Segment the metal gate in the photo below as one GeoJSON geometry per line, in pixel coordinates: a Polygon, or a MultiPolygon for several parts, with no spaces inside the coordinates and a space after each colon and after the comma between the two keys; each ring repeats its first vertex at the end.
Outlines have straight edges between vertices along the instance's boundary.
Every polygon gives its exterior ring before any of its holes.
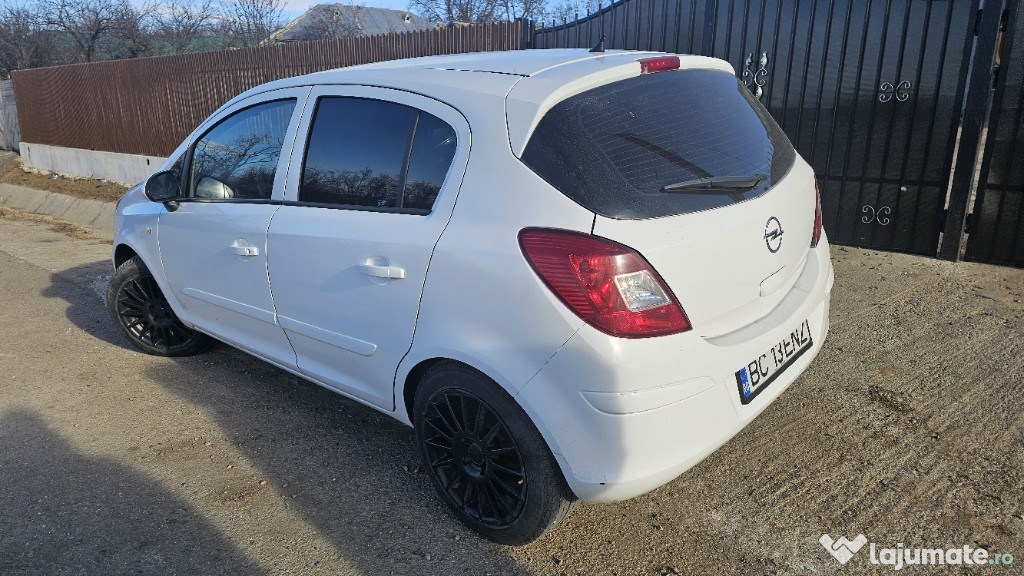
{"type": "Polygon", "coordinates": [[[607,37],[606,47],[701,53],[726,59],[772,113],[803,156],[813,166],[821,188],[825,228],[835,243],[935,256],[938,247],[971,54],[979,14],[977,0],[754,0],[746,2],[707,0],[629,0],[604,8],[586,19],[533,32],[534,47],[590,46],[603,32],[607,37]]]}
{"type": "Polygon", "coordinates": [[[803,157],[813,165],[821,187],[825,228],[836,243],[921,254],[934,255],[937,249],[977,11],[971,0],[848,0],[806,1],[793,0],[775,3],[762,2],[718,4],[708,54],[729,59],[787,132],[803,157]]]}
{"type": "Polygon", "coordinates": [[[1014,3],[1004,22],[1005,35],[1001,39],[997,55],[998,72],[983,160],[979,176],[979,182],[967,250],[967,259],[1019,266],[1024,266],[1024,132],[1021,128],[1024,121],[1024,11],[1019,3],[1014,3]]]}

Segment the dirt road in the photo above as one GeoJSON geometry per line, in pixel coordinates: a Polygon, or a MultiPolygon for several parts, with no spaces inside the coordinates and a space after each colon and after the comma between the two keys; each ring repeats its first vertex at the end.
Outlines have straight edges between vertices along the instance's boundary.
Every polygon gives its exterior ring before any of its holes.
{"type": "Polygon", "coordinates": [[[1013,566],[909,566],[900,574],[1024,574],[1024,271],[833,247],[836,270],[831,335],[812,368],[753,424],[711,457],[670,484],[648,495],[618,505],[583,505],[546,539],[514,550],[478,539],[448,515],[419,468],[410,430],[388,418],[224,346],[198,357],[175,360],[145,356],[128,347],[110,323],[99,295],[110,271],[108,243],[70,238],[38,224],[0,220],[0,548],[0,575],[80,574],[324,574],[514,574],[889,574],[895,567],[872,564],[867,545],[844,566],[827,553],[818,538],[863,535],[878,547],[979,548],[1020,557],[1013,566]]]}

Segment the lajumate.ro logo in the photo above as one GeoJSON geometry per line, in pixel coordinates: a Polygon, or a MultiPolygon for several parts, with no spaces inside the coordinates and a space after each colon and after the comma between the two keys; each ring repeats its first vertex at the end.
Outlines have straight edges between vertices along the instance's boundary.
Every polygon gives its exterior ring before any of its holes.
{"type": "MultiPolygon", "coordinates": [[[[980,567],[985,566],[1009,566],[1015,561],[1012,553],[993,553],[983,548],[973,548],[967,545],[950,548],[912,548],[900,543],[891,548],[878,548],[874,542],[869,544],[869,555],[868,559],[871,564],[892,566],[894,570],[898,571],[908,567],[920,565],[947,565],[980,567]]],[[[841,564],[845,565],[869,542],[862,533],[852,540],[844,536],[834,539],[828,533],[819,537],[819,543],[841,564]]]]}

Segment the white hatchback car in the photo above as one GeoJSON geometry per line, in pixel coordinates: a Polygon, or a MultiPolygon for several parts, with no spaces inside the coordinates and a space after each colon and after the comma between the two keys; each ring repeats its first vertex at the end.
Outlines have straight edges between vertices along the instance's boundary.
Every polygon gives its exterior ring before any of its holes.
{"type": "Polygon", "coordinates": [[[231,100],[195,130],[156,174],[127,194],[118,205],[108,309],[130,342],[149,353],[173,356],[200,352],[212,337],[411,424],[426,468],[439,493],[464,523],[495,541],[516,545],[534,540],[567,514],[575,501],[610,502],[637,496],[669,482],[731,438],[794,381],[817,354],[826,336],[833,275],[812,171],[766,111],[719,59],[658,53],[543,50],[421,58],[340,69],[263,84],[231,100]]]}

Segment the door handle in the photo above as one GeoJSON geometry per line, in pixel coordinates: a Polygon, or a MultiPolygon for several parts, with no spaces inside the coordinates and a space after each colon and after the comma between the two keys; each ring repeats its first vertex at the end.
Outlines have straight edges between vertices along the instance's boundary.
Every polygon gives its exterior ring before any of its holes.
{"type": "Polygon", "coordinates": [[[377,278],[394,279],[405,279],[405,271],[402,267],[365,264],[361,264],[358,266],[360,273],[364,275],[377,278]]]}
{"type": "Polygon", "coordinates": [[[258,247],[254,246],[233,245],[229,248],[231,248],[232,253],[239,256],[252,257],[259,255],[259,251],[258,247]]]}

